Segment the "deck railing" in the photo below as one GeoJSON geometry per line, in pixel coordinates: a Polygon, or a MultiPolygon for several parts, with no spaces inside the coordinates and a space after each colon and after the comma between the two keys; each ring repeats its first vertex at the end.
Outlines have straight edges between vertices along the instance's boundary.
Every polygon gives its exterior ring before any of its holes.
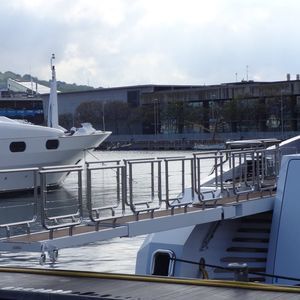
{"type": "MultiPolygon", "coordinates": [[[[30,224],[37,220],[37,203],[40,202],[41,207],[39,212],[42,226],[50,232],[50,238],[53,238],[53,232],[58,229],[69,228],[69,234],[73,235],[73,228],[81,224],[85,221],[92,221],[98,230],[100,224],[108,220],[113,220],[115,226],[118,218],[128,215],[135,215],[138,221],[141,214],[148,213],[153,218],[156,212],[163,209],[169,210],[172,215],[175,209],[183,207],[185,212],[189,206],[202,205],[203,210],[209,205],[215,206],[221,203],[222,199],[229,198],[233,201],[240,201],[242,197],[247,200],[252,192],[260,192],[262,197],[266,190],[271,194],[276,188],[276,180],[279,170],[281,154],[277,147],[273,149],[259,149],[214,151],[194,153],[192,157],[167,157],[87,162],[84,168],[80,166],[54,166],[50,167],[8,170],[0,170],[0,176],[6,172],[27,172],[31,174],[33,182],[31,186],[34,191],[32,200],[21,205],[30,205],[32,209],[31,216],[17,221],[4,220],[0,225],[0,229],[5,227],[8,237],[13,226],[26,225],[28,233],[30,224]],[[66,174],[73,174],[73,180],[72,191],[63,189],[54,193],[49,188],[49,178],[61,173],[66,174]],[[40,186],[40,195],[36,192],[40,186]]],[[[0,214],[12,209],[13,205],[9,207],[0,207],[0,214]]]]}
{"type": "Polygon", "coordinates": [[[126,204],[137,217],[141,213],[146,212],[150,212],[153,218],[154,211],[161,208],[162,200],[161,165],[162,161],[159,159],[132,159],[130,160],[124,160],[125,170],[125,176],[127,191],[125,201],[126,199],[126,204]]]}
{"type": "Polygon", "coordinates": [[[3,177],[3,180],[6,180],[7,176],[15,174],[21,174],[22,179],[24,172],[26,177],[31,179],[31,184],[30,188],[32,188],[33,192],[30,197],[26,197],[23,201],[22,196],[15,199],[18,201],[11,201],[11,196],[7,192],[9,191],[6,189],[2,189],[0,186],[1,198],[1,203],[0,210],[1,218],[0,228],[4,228],[6,231],[6,236],[10,237],[12,228],[20,227],[25,226],[27,234],[29,234],[31,230],[31,224],[35,223],[37,219],[38,215],[37,209],[38,201],[38,168],[25,168],[21,169],[16,169],[0,170],[0,177],[3,177]]]}
{"type": "Polygon", "coordinates": [[[82,172],[83,168],[81,166],[73,165],[69,165],[67,166],[62,166],[56,167],[54,166],[42,168],[39,172],[40,176],[41,216],[41,223],[45,229],[49,230],[50,234],[49,238],[53,239],[53,230],[61,228],[69,228],[69,235],[72,235],[74,226],[82,224],[83,213],[82,196],[82,172]],[[77,173],[77,186],[75,186],[76,193],[68,198],[63,194],[61,198],[57,199],[60,195],[55,195],[55,203],[51,196],[51,189],[49,192],[47,182],[48,176],[54,176],[62,173],[77,173]]]}
{"type": "Polygon", "coordinates": [[[99,222],[105,218],[110,218],[125,214],[125,166],[121,164],[121,160],[112,160],[108,161],[102,161],[86,162],[86,197],[88,213],[91,220],[99,225],[99,222]],[[102,180],[101,187],[97,186],[95,180],[100,177],[102,180]]]}

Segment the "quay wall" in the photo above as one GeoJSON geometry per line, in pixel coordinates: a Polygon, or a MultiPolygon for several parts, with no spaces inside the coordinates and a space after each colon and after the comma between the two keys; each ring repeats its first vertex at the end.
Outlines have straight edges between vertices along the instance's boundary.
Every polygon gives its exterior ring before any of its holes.
{"type": "Polygon", "coordinates": [[[227,141],[230,140],[256,139],[276,138],[282,140],[299,135],[300,132],[289,131],[287,132],[246,132],[224,133],[219,133],[213,139],[213,134],[209,133],[187,134],[155,134],[141,135],[143,134],[135,135],[116,135],[112,134],[100,147],[100,149],[113,150],[185,150],[194,149],[195,146],[203,145],[203,148],[208,147],[212,149],[214,144],[218,148],[227,141]]]}

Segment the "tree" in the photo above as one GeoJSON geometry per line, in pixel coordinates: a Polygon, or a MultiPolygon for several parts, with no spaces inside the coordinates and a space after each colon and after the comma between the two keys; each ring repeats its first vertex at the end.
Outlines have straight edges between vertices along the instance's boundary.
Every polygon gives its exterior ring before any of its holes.
{"type": "Polygon", "coordinates": [[[76,110],[74,120],[74,125],[78,127],[81,123],[88,122],[90,123],[95,127],[100,129],[102,117],[102,108],[103,106],[101,102],[91,101],[89,102],[84,102],[79,105],[76,110]]]}
{"type": "Polygon", "coordinates": [[[73,115],[70,113],[66,113],[68,114],[63,114],[59,115],[59,124],[64,128],[69,129],[74,126],[73,121],[74,121],[73,119],[73,115]]]}
{"type": "Polygon", "coordinates": [[[138,124],[140,124],[142,121],[142,108],[140,107],[129,107],[128,109],[127,126],[129,130],[129,133],[132,134],[136,133],[135,131],[134,133],[134,128],[136,128],[138,124]]]}
{"type": "Polygon", "coordinates": [[[107,125],[106,127],[111,130],[112,130],[114,134],[119,134],[120,132],[121,126],[122,124],[125,128],[127,126],[127,122],[129,113],[129,109],[127,103],[120,101],[114,100],[116,101],[110,101],[104,105],[105,113],[105,121],[107,125]]]}
{"type": "Polygon", "coordinates": [[[185,113],[187,110],[187,103],[179,100],[174,100],[176,101],[171,101],[165,104],[161,116],[162,119],[167,128],[167,131],[178,133],[182,133],[184,132],[185,122],[185,113]]]}

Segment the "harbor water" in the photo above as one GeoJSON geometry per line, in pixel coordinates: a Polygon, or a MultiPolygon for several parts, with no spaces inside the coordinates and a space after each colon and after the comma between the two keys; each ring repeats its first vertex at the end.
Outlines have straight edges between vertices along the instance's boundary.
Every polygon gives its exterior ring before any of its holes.
{"type": "MultiPolygon", "coordinates": [[[[139,236],[131,238],[117,238],[105,241],[98,242],[75,248],[60,249],[58,260],[54,265],[47,260],[43,268],[50,268],[93,271],[132,274],[135,272],[135,261],[137,252],[144,240],[145,236],[139,236]]],[[[105,160],[115,160],[160,157],[165,157],[192,156],[192,151],[95,151],[91,154],[88,154],[86,161],[105,160]]],[[[40,254],[28,252],[1,252],[0,259],[1,266],[36,267],[41,267],[39,263],[40,254]]],[[[63,191],[72,190],[76,180],[73,176],[68,176],[64,184],[63,191]]],[[[1,207],[9,203],[18,203],[18,198],[6,199],[7,203],[1,203],[1,207]]],[[[59,197],[59,193],[62,193],[62,188],[57,191],[53,191],[51,198],[59,197]]],[[[24,213],[15,209],[16,214],[24,213]]],[[[176,178],[172,178],[173,182],[176,182],[176,178]]],[[[178,179],[182,175],[178,173],[178,179]]],[[[104,183],[99,182],[99,186],[104,183]]],[[[3,237],[3,232],[0,233],[3,237]]],[[[103,179],[99,178],[99,181],[103,179]]]]}

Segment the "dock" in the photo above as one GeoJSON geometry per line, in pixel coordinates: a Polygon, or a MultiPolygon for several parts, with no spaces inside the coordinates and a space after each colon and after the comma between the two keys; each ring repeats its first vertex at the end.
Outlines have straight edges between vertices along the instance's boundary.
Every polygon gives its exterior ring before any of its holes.
{"type": "Polygon", "coordinates": [[[183,299],[194,300],[203,298],[208,299],[220,300],[225,299],[235,299],[239,300],[264,298],[269,300],[294,299],[299,299],[300,287],[294,287],[272,286],[266,284],[238,282],[228,282],[217,280],[207,280],[146,276],[100,273],[59,270],[26,269],[8,268],[0,268],[1,277],[0,290],[0,297],[3,299],[45,299],[49,300],[84,299],[88,300],[97,299],[107,300],[126,299],[134,300],[151,299],[183,299]]]}

